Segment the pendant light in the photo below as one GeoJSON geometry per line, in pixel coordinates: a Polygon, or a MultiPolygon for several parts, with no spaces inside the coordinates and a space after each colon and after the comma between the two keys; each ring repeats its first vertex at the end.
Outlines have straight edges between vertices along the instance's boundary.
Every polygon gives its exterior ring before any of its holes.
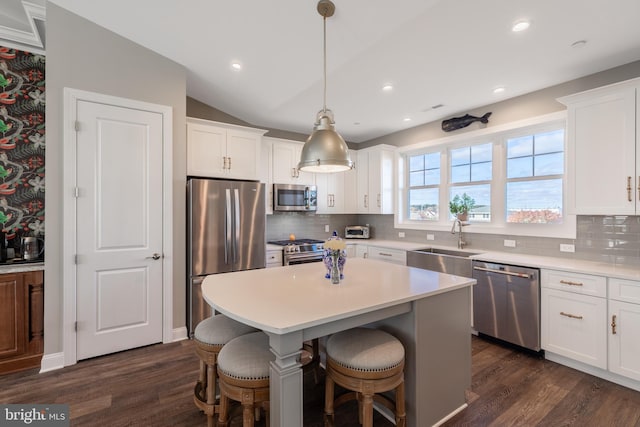
{"type": "Polygon", "coordinates": [[[323,42],[324,52],[324,99],[323,109],[318,112],[312,133],[308,138],[303,147],[298,169],[306,172],[325,173],[342,172],[352,169],[354,165],[350,158],[347,145],[342,137],[335,131],[333,113],[326,106],[326,76],[327,72],[326,61],[326,18],[334,15],[335,5],[329,0],[319,0],[317,10],[323,18],[323,26],[324,38],[323,42]]]}

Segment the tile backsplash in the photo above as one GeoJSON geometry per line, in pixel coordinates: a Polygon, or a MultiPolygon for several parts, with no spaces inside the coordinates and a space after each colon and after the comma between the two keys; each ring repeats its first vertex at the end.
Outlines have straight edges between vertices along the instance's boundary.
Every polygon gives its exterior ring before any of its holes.
{"type": "MultiPolygon", "coordinates": [[[[515,253],[548,256],[640,266],[640,216],[577,216],[577,235],[576,240],[473,233],[465,233],[465,240],[471,248],[476,248],[488,251],[507,251],[515,253]],[[560,244],[575,244],[575,253],[559,252],[560,244]],[[503,244],[504,239],[512,239],[517,241],[516,248],[506,248],[503,244]]],[[[287,239],[291,233],[300,238],[308,238],[325,239],[331,235],[331,231],[337,230],[340,235],[344,235],[344,227],[348,225],[360,225],[369,224],[371,228],[372,238],[387,240],[399,240],[446,246],[456,246],[457,236],[445,231],[428,232],[436,237],[433,243],[426,240],[427,231],[419,230],[395,229],[393,215],[330,215],[303,213],[275,213],[267,216],[267,240],[276,240],[287,239]],[[405,238],[398,239],[398,231],[405,231],[405,238]],[[330,232],[325,232],[325,225],[329,226],[330,232]]]]}

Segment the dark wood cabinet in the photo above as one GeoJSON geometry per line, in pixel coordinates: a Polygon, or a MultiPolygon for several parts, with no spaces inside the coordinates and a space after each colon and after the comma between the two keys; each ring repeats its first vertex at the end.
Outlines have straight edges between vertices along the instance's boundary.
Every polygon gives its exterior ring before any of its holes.
{"type": "Polygon", "coordinates": [[[39,367],[43,352],[44,318],[43,320],[44,290],[43,271],[23,272],[0,274],[0,374],[32,368],[39,367]]]}

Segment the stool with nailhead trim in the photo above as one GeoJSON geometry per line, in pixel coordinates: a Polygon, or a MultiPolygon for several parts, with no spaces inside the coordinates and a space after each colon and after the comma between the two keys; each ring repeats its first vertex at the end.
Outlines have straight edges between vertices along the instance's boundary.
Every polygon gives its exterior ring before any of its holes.
{"type": "Polygon", "coordinates": [[[195,350],[200,360],[200,369],[198,381],[194,388],[194,404],[207,415],[208,427],[212,427],[216,424],[214,418],[218,410],[216,399],[217,377],[217,362],[218,354],[226,343],[239,336],[257,331],[257,329],[236,321],[226,316],[219,314],[202,320],[196,327],[194,331],[195,350]]]}
{"type": "Polygon", "coordinates": [[[404,378],[403,372],[405,351],[400,341],[389,333],[377,329],[355,328],[334,334],[328,340],[326,346],[327,361],[326,366],[325,399],[325,425],[334,425],[334,408],[349,400],[358,399],[359,420],[363,427],[373,427],[373,400],[393,411],[397,427],[402,427],[406,425],[404,378]],[[334,383],[350,391],[334,399],[334,383]],[[379,393],[387,392],[395,389],[395,402],[379,393]]]}
{"type": "Polygon", "coordinates": [[[238,401],[242,405],[243,421],[243,427],[253,427],[256,413],[261,409],[265,411],[265,418],[267,426],[269,425],[269,378],[270,362],[276,359],[270,349],[268,336],[262,332],[256,332],[238,337],[230,341],[223,347],[218,356],[218,374],[220,390],[220,409],[218,423],[221,427],[228,426],[230,418],[230,400],[238,401]]]}

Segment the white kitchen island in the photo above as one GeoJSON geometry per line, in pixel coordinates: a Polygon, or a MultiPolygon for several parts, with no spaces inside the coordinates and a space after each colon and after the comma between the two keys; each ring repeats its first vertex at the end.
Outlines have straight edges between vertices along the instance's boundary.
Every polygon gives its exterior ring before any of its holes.
{"type": "Polygon", "coordinates": [[[262,330],[269,335],[271,351],[277,356],[270,370],[271,403],[271,425],[283,427],[301,427],[303,423],[303,374],[298,358],[303,341],[324,336],[357,326],[369,325],[386,330],[400,339],[407,350],[405,368],[407,425],[417,427],[434,425],[466,407],[465,392],[470,386],[471,374],[470,295],[476,280],[373,260],[353,258],[347,261],[342,282],[334,286],[326,277],[322,262],[207,276],[202,285],[203,297],[216,310],[234,319],[262,330]]]}

